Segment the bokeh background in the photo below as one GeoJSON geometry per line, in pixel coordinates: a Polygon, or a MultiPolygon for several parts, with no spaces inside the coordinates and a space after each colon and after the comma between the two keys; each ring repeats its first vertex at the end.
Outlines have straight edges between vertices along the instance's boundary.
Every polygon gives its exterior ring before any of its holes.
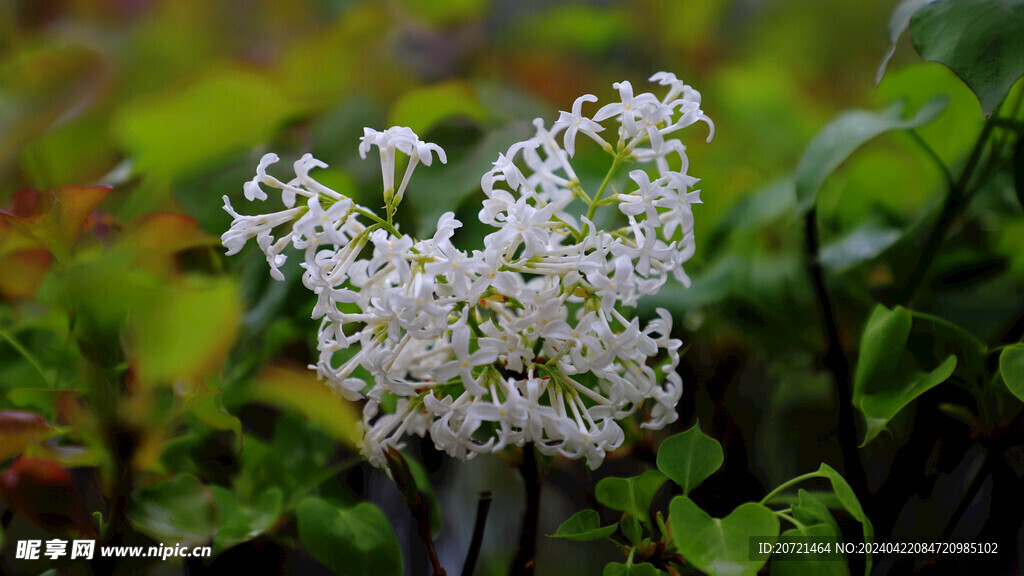
{"type": "MultiPolygon", "coordinates": [[[[368,205],[379,205],[379,167],[356,154],[363,126],[407,125],[448,151],[449,165],[418,170],[399,216],[403,229],[425,237],[442,211],[455,210],[463,222],[473,223],[480,202],[479,177],[511,143],[529,136],[533,117],[552,121],[583,92],[610,101],[615,80],[643,86],[654,71],[672,71],[703,94],[703,109],[716,123],[715,141],[707,145],[703,128],[689,133],[690,174],[701,178],[702,205],[695,207],[697,254],[687,266],[693,287],[669,286],[640,312],[667,307],[687,348],[682,368],[686,389],[675,428],[653,435],[636,435],[634,449],[618,451],[594,474],[577,462],[548,462],[540,532],[549,533],[582,505],[592,504],[593,485],[603,476],[633,474],[651,467],[657,441],[697,421],[725,446],[726,466],[693,497],[718,516],[824,461],[842,470],[833,383],[820,364],[820,328],[805,272],[791,176],[809,141],[836,112],[852,106],[876,108],[901,98],[912,111],[938,93],[950,98],[947,112],[920,132],[943,160],[953,163],[968,149],[984,118],[974,96],[942,65],[922,63],[905,38],[880,85],[874,74],[889,44],[890,1],[748,0],[655,1],[427,0],[227,0],[12,0],[0,4],[0,207],[27,218],[48,209],[45,192],[68,186],[113,186],[85,219],[86,232],[68,234],[66,251],[26,239],[12,224],[0,223],[0,408],[37,413],[67,434],[34,448],[69,469],[87,510],[103,510],[118,470],[128,466],[137,498],[173,515],[168,527],[141,510],[129,514],[140,537],[217,542],[214,560],[141,567],[159,573],[222,573],[226,566],[256,573],[328,573],[298,543],[290,506],[314,491],[341,502],[369,498],[384,509],[403,545],[407,574],[427,574],[425,558],[408,512],[384,474],[353,462],[359,407],[331,396],[304,366],[316,356],[312,301],[294,272],[284,284],[270,280],[258,251],[227,259],[217,239],[230,225],[220,197],[239,198],[261,155],[273,150],[287,162],[308,151],[331,166],[316,178],[368,205]],[[236,520],[231,505],[265,514],[255,539],[222,529],[236,520]],[[111,421],[132,438],[128,465],[111,448],[111,421]]],[[[932,208],[943,177],[907,137],[893,136],[872,143],[825,185],[819,205],[824,263],[837,291],[838,312],[850,348],[872,302],[867,291],[892,281],[895,260],[873,261],[899,239],[899,230],[932,208]]],[[[988,267],[966,270],[920,304],[988,340],[1001,338],[1021,310],[1024,222],[1019,206],[1006,202],[1005,184],[970,206],[971,231],[984,232],[988,267]]],[[[455,463],[413,442],[441,512],[438,552],[451,574],[461,565],[480,489],[496,493],[478,574],[503,574],[511,558],[523,502],[518,478],[506,457],[455,463]]],[[[541,538],[537,574],[597,574],[615,549],[541,538]]],[[[930,537],[928,497],[917,503],[895,502],[891,525],[878,528],[909,540],[930,537]]],[[[903,437],[898,430],[865,448],[870,487],[882,484],[903,437]]],[[[13,560],[13,540],[47,534],[17,515],[7,530],[3,555],[14,571],[35,569],[13,560]]],[[[933,473],[961,484],[957,460],[933,473]]],[[[966,247],[940,257],[939,270],[952,268],[966,247]]],[[[584,176],[600,168],[585,153],[579,158],[584,176]]],[[[467,225],[467,246],[483,231],[467,225]]]]}

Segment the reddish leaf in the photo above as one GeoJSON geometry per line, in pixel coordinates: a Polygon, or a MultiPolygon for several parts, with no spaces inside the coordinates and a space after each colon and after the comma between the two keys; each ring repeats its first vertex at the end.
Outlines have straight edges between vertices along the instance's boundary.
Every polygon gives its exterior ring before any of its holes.
{"type": "Polygon", "coordinates": [[[199,228],[197,219],[179,214],[158,212],[146,214],[127,223],[119,235],[118,245],[128,250],[139,264],[158,273],[174,271],[173,255],[181,251],[202,246],[210,246],[219,244],[219,239],[206,233],[199,228]]]}
{"type": "Polygon", "coordinates": [[[21,456],[17,459],[9,470],[0,477],[0,491],[13,510],[27,520],[45,529],[61,533],[70,531],[95,538],[97,533],[90,521],[88,513],[79,501],[70,475],[61,466],[49,461],[21,456]]]}
{"type": "Polygon", "coordinates": [[[41,416],[34,413],[22,411],[2,410],[0,414],[0,462],[18,454],[28,446],[49,438],[59,431],[52,426],[41,416]]]}
{"type": "Polygon", "coordinates": [[[155,252],[170,253],[205,245],[220,243],[218,239],[200,230],[196,219],[180,214],[155,212],[139,217],[126,224],[120,236],[120,242],[147,254],[155,252]]]}
{"type": "Polygon", "coordinates": [[[4,272],[0,277],[0,297],[7,299],[28,298],[33,296],[49,270],[51,263],[50,253],[46,249],[39,247],[34,247],[8,252],[0,252],[4,262],[4,272]]]}
{"type": "Polygon", "coordinates": [[[0,219],[7,222],[16,229],[45,247],[58,259],[65,259],[83,230],[88,216],[110,191],[110,187],[90,187],[67,186],[40,195],[39,199],[44,208],[42,213],[33,217],[28,217],[9,212],[0,211],[0,219]]]}

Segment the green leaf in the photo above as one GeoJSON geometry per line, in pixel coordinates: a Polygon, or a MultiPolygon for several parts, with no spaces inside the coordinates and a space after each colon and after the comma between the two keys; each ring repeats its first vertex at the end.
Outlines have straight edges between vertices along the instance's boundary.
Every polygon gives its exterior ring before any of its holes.
{"type": "Polygon", "coordinates": [[[891,59],[895,52],[899,40],[910,24],[912,16],[924,5],[935,0],[902,0],[893,13],[890,20],[889,29],[889,35],[890,45],[885,54],[876,72],[875,81],[876,85],[880,82],[891,59]]]}
{"type": "Polygon", "coordinates": [[[626,512],[618,523],[623,534],[626,536],[627,540],[635,546],[640,546],[643,540],[643,530],[641,524],[636,515],[626,512]]]}
{"type": "Polygon", "coordinates": [[[891,311],[880,305],[875,308],[869,319],[861,340],[861,346],[854,379],[853,402],[864,417],[867,425],[864,444],[874,439],[898,412],[917,397],[949,378],[957,364],[957,357],[951,354],[936,368],[926,371],[920,370],[916,358],[905,349],[913,321],[911,313],[903,307],[897,307],[891,311]]]}
{"type": "Polygon", "coordinates": [[[361,416],[358,407],[352,402],[341,397],[317,379],[316,373],[306,368],[280,365],[271,365],[264,369],[257,378],[252,391],[252,399],[279,408],[303,415],[312,425],[329,434],[350,449],[357,450],[362,437],[360,430],[361,416]]]}
{"type": "Polygon", "coordinates": [[[600,515],[595,510],[585,509],[575,514],[560,525],[556,532],[548,536],[552,538],[559,538],[576,541],[590,541],[608,538],[618,527],[618,522],[604,527],[600,526],[600,515]]]}
{"type": "Polygon", "coordinates": [[[630,563],[629,564],[612,562],[606,565],[602,572],[602,576],[663,576],[667,574],[651,564],[647,563],[634,564],[630,563]]]}
{"type": "MultiPolygon", "coordinates": [[[[620,8],[611,6],[593,6],[585,4],[552,4],[547,10],[539,11],[529,17],[521,19],[506,33],[510,35],[527,34],[539,45],[543,45],[547,51],[570,50],[598,55],[605,54],[618,43],[630,42],[633,20],[625,7],[620,8]],[[572,35],[564,32],[569,29],[573,30],[572,35]]],[[[692,16],[689,10],[687,16],[692,16]]]]}
{"type": "Polygon", "coordinates": [[[810,492],[803,489],[798,489],[798,503],[792,506],[793,516],[800,522],[808,526],[822,524],[827,525],[832,528],[837,537],[842,534],[835,519],[825,503],[821,499],[810,492]]]}
{"type": "Polygon", "coordinates": [[[638,476],[629,478],[607,477],[598,482],[595,491],[596,500],[611,509],[629,513],[640,519],[649,525],[649,511],[651,503],[657,491],[668,478],[658,470],[649,470],[638,476]]]}
{"type": "Polygon", "coordinates": [[[402,576],[402,557],[398,542],[386,517],[376,506],[368,502],[362,502],[351,508],[339,509],[324,501],[316,498],[307,498],[298,505],[297,514],[299,537],[303,545],[313,557],[339,575],[352,576],[402,576]]]}
{"type": "Polygon", "coordinates": [[[986,116],[990,115],[1003,101],[1014,83],[1024,74],[1024,0],[944,0],[930,3],[916,12],[910,21],[910,31],[916,50],[926,60],[938,62],[948,67],[967,84],[976,95],[986,116]]]}
{"type": "Polygon", "coordinates": [[[115,139],[133,155],[138,168],[172,176],[189,173],[213,161],[219,161],[232,153],[258,145],[267,140],[284,121],[298,112],[298,107],[285,97],[271,80],[261,75],[240,69],[218,68],[204,74],[200,79],[183,88],[176,87],[129,103],[119,109],[113,120],[112,129],[115,139]]]}
{"type": "Polygon", "coordinates": [[[999,369],[1006,387],[1020,400],[1024,402],[1024,344],[1015,344],[1004,349],[1000,355],[999,362],[999,369]]]}
{"type": "Polygon", "coordinates": [[[898,102],[878,113],[859,109],[846,111],[826,125],[808,147],[797,168],[795,179],[796,194],[799,211],[802,215],[814,207],[818,191],[826,179],[859,148],[871,140],[889,131],[911,129],[925,124],[936,118],[946,108],[946,98],[938,97],[923,105],[912,118],[903,120],[904,103],[898,102]]]}
{"type": "MultiPolygon", "coordinates": [[[[873,527],[851,486],[835,469],[823,463],[819,468],[818,473],[829,479],[835,494],[842,506],[851,516],[862,524],[863,537],[866,544],[872,543],[874,538],[873,527]]],[[[869,576],[873,562],[870,552],[866,557],[865,576],[869,576]]]]}
{"type": "Polygon", "coordinates": [[[837,540],[837,532],[829,524],[819,524],[787,530],[780,535],[779,542],[804,543],[812,544],[829,542],[832,554],[806,553],[790,556],[790,561],[772,561],[770,573],[773,576],[846,576],[850,574],[848,563],[835,560],[835,544],[837,540]]]}
{"type": "Polygon", "coordinates": [[[220,486],[214,486],[210,489],[214,498],[217,514],[217,529],[214,538],[214,546],[221,551],[259,536],[271,528],[282,514],[283,508],[283,495],[280,489],[274,488],[268,489],[252,503],[242,503],[234,493],[220,486]]]}
{"type": "Polygon", "coordinates": [[[908,349],[923,365],[936,365],[942,363],[951,353],[957,356],[957,373],[962,380],[975,381],[984,378],[986,371],[985,363],[986,345],[965,329],[941,317],[913,311],[913,328],[907,344],[908,349]]]}
{"type": "Polygon", "coordinates": [[[133,506],[129,512],[129,517],[138,530],[164,543],[187,542],[193,544],[208,542],[213,536],[215,532],[213,501],[210,493],[196,477],[189,474],[181,474],[143,488],[133,496],[133,506]]]}
{"type": "Polygon", "coordinates": [[[855,375],[855,390],[872,391],[885,388],[884,378],[894,371],[899,362],[900,354],[909,336],[913,320],[910,311],[900,306],[891,311],[879,304],[873,311],[862,334],[860,350],[855,375]]]}
{"type": "Polygon", "coordinates": [[[487,112],[481,103],[474,87],[467,82],[460,80],[454,80],[409,91],[397,101],[391,111],[388,125],[409,127],[420,136],[425,136],[436,126],[449,119],[459,117],[468,118],[480,123],[486,118],[487,112]]]}
{"type": "Polygon", "coordinates": [[[903,237],[903,231],[897,228],[881,227],[874,223],[868,223],[859,227],[836,241],[822,247],[820,255],[820,261],[823,266],[836,273],[843,272],[862,263],[872,261],[903,237]]]}
{"type": "Polygon", "coordinates": [[[698,422],[691,428],[664,441],[658,449],[657,458],[658,469],[681,487],[685,495],[718,470],[724,462],[724,456],[722,448],[718,441],[702,432],[698,422]]]}
{"type": "Polygon", "coordinates": [[[484,0],[452,0],[444,2],[439,2],[428,0],[400,0],[399,4],[429,24],[439,27],[447,26],[478,18],[486,9],[490,5],[484,0]]]}
{"type": "Polygon", "coordinates": [[[669,517],[677,547],[684,558],[696,567],[712,576],[752,576],[758,572],[766,560],[749,560],[750,539],[756,537],[774,543],[779,535],[779,520],[771,510],[761,504],[747,503],[741,505],[723,519],[712,518],[686,496],[677,496],[671,501],[669,517]]]}
{"type": "Polygon", "coordinates": [[[137,363],[137,375],[140,381],[147,383],[168,383],[182,377],[202,377],[220,368],[233,343],[239,325],[240,303],[236,281],[227,277],[209,277],[194,275],[180,280],[160,291],[156,301],[135,311],[129,321],[129,356],[137,363]]]}

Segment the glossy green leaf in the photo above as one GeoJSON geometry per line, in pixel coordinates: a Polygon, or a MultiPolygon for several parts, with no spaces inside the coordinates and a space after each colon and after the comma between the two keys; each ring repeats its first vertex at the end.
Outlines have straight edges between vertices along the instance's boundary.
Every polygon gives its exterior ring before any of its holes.
{"type": "Polygon", "coordinates": [[[681,487],[685,495],[718,470],[724,462],[724,453],[718,441],[702,432],[698,422],[691,428],[664,441],[658,449],[657,458],[658,469],[674,482],[681,487]]]}
{"type": "Polygon", "coordinates": [[[823,554],[811,552],[791,556],[787,561],[780,561],[774,557],[771,565],[770,574],[774,576],[848,576],[850,572],[848,563],[836,560],[835,544],[838,540],[837,533],[829,524],[819,524],[795,528],[781,533],[779,542],[803,543],[814,544],[826,542],[830,544],[831,554],[823,554]]]}
{"type": "MultiPolygon", "coordinates": [[[[867,516],[851,486],[835,469],[823,463],[819,468],[818,473],[829,479],[834,493],[842,506],[851,516],[862,524],[864,543],[872,543],[874,539],[873,525],[867,516]]],[[[869,552],[866,557],[865,576],[870,574],[872,566],[872,556],[869,552]]]]}
{"type": "Polygon", "coordinates": [[[658,470],[649,470],[638,476],[628,478],[610,477],[605,478],[598,482],[595,491],[596,499],[602,504],[614,510],[630,513],[647,523],[649,522],[649,512],[651,503],[657,491],[668,478],[658,470]]]}
{"type": "Polygon", "coordinates": [[[837,536],[837,542],[842,533],[835,519],[825,503],[816,495],[803,489],[798,489],[798,502],[792,506],[793,516],[800,522],[808,526],[822,524],[829,526],[837,536]]]}
{"type": "Polygon", "coordinates": [[[900,354],[909,336],[913,321],[911,313],[903,307],[897,307],[891,311],[881,305],[876,306],[868,320],[862,336],[855,378],[855,390],[880,390],[886,387],[884,380],[886,376],[894,371],[899,362],[900,354]]]}
{"type": "Polygon", "coordinates": [[[139,531],[165,543],[188,542],[194,544],[205,543],[213,537],[216,530],[213,499],[210,493],[196,477],[189,474],[181,474],[168,479],[142,488],[133,496],[133,506],[129,511],[129,517],[139,531]]]}
{"type": "Polygon", "coordinates": [[[999,369],[1003,379],[1008,389],[1020,400],[1024,402],[1024,344],[1015,344],[1004,349],[1001,353],[999,359],[999,369]]]}
{"type": "Polygon", "coordinates": [[[665,576],[667,573],[658,569],[650,563],[631,564],[612,562],[606,565],[602,572],[602,576],[665,576]]]}
{"type": "Polygon", "coordinates": [[[600,526],[600,516],[596,510],[586,509],[575,514],[560,525],[556,532],[548,537],[579,541],[587,541],[598,540],[607,538],[613,534],[618,527],[618,523],[605,526],[600,526]]]}
{"type": "Polygon", "coordinates": [[[627,540],[635,546],[640,546],[643,540],[643,529],[640,521],[636,515],[627,512],[622,515],[619,526],[623,534],[626,536],[627,540]]]}
{"type": "Polygon", "coordinates": [[[376,506],[368,502],[362,502],[351,508],[338,508],[318,498],[307,498],[298,505],[297,512],[299,537],[303,545],[313,557],[339,575],[354,576],[400,576],[402,572],[402,557],[398,542],[386,517],[376,506]]]}
{"type": "Polygon", "coordinates": [[[909,26],[912,16],[924,5],[935,0],[902,0],[895,9],[891,17],[889,27],[889,37],[890,45],[885,54],[876,72],[875,80],[876,84],[880,82],[895,51],[898,43],[903,34],[909,26]]]}
{"type": "Polygon", "coordinates": [[[855,392],[854,401],[864,416],[867,424],[864,443],[868,443],[884,430],[887,423],[904,407],[917,397],[946,380],[952,375],[957,363],[956,357],[951,355],[938,367],[930,372],[922,372],[912,368],[894,376],[892,388],[881,393],[860,395],[855,392]]]}
{"type": "Polygon", "coordinates": [[[913,321],[911,313],[904,308],[898,307],[891,311],[879,304],[870,317],[861,339],[861,346],[854,379],[853,402],[865,419],[866,427],[864,443],[872,441],[899,411],[920,395],[949,378],[957,364],[957,357],[951,354],[937,367],[925,371],[919,368],[917,360],[905,349],[913,321]]]}
{"type": "Polygon", "coordinates": [[[975,381],[984,377],[986,370],[985,363],[986,345],[965,329],[941,317],[913,311],[913,326],[907,347],[922,364],[938,365],[950,355],[955,354],[957,358],[957,374],[965,381],[975,381]]]}
{"type": "Polygon", "coordinates": [[[836,241],[822,247],[820,257],[821,264],[832,272],[840,273],[863,263],[872,261],[903,237],[903,231],[897,228],[881,227],[873,223],[869,223],[854,230],[836,241]]]}
{"type": "Polygon", "coordinates": [[[756,537],[774,543],[779,535],[779,520],[771,510],[761,504],[747,503],[741,505],[725,518],[719,519],[710,516],[686,496],[677,496],[671,501],[669,517],[677,547],[685,560],[711,576],[754,576],[764,564],[765,560],[749,560],[750,539],[756,537]]]}
{"type": "Polygon", "coordinates": [[[910,23],[910,32],[916,49],[924,59],[941,63],[953,70],[975,93],[986,116],[990,114],[1002,103],[1012,86],[1024,73],[1024,0],[943,0],[926,4],[914,14],[910,23]]]}
{"type": "Polygon", "coordinates": [[[214,486],[210,488],[214,498],[217,514],[217,526],[213,544],[220,551],[257,537],[269,530],[277,521],[283,510],[283,494],[278,488],[271,488],[262,493],[260,497],[251,503],[242,503],[233,492],[219,486],[214,486]]]}
{"type": "Polygon", "coordinates": [[[467,118],[481,123],[487,114],[473,86],[465,81],[453,80],[409,91],[394,104],[389,119],[389,125],[406,126],[421,136],[425,136],[435,127],[446,120],[454,118],[467,118]]]}
{"type": "Polygon", "coordinates": [[[898,102],[879,112],[856,109],[844,112],[825,126],[808,147],[797,168],[795,179],[796,196],[800,213],[805,213],[815,206],[818,191],[827,178],[859,148],[871,140],[889,131],[911,129],[926,124],[938,116],[946,108],[946,98],[938,97],[925,104],[909,119],[903,119],[904,103],[898,102]]]}

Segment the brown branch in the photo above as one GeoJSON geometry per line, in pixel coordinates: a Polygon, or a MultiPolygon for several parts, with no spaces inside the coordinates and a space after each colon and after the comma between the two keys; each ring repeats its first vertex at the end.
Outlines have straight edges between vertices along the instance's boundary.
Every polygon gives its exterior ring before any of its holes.
{"type": "Polygon", "coordinates": [[[866,496],[867,482],[865,470],[857,446],[857,433],[852,401],[852,388],[850,374],[850,364],[842,347],[834,307],[825,282],[824,273],[820,260],[820,247],[818,235],[816,209],[812,209],[805,215],[805,254],[807,270],[820,313],[826,348],[822,361],[825,367],[832,375],[835,382],[838,397],[839,411],[838,431],[840,446],[845,463],[844,472],[851,485],[860,498],[866,496]]]}
{"type": "Polygon", "coordinates": [[[484,532],[491,503],[493,499],[493,494],[489,491],[480,492],[472,537],[463,566],[461,576],[473,576],[480,551],[482,545],[484,532]]]}

